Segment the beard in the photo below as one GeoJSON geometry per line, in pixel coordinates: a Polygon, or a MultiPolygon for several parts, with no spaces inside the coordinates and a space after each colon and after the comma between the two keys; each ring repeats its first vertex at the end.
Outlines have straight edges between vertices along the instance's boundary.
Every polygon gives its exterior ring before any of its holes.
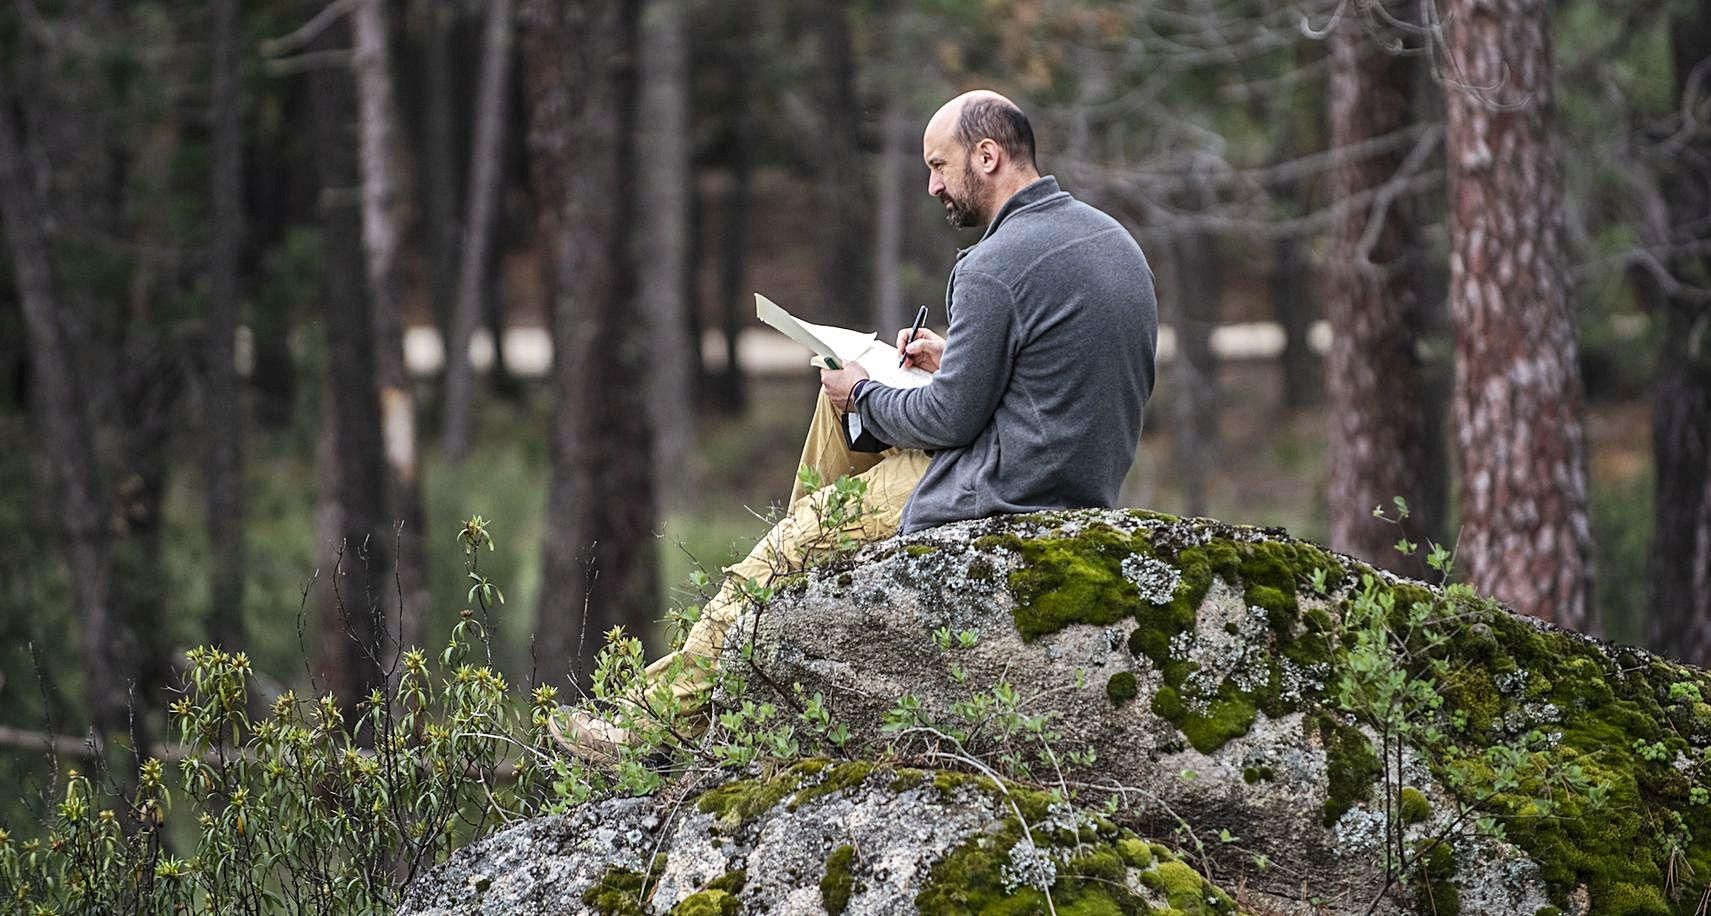
{"type": "Polygon", "coordinates": [[[946,208],[946,220],[954,228],[973,228],[985,223],[986,219],[977,199],[986,189],[980,178],[969,163],[965,163],[963,174],[963,186],[961,194],[953,196],[947,186],[941,194],[946,208]]]}

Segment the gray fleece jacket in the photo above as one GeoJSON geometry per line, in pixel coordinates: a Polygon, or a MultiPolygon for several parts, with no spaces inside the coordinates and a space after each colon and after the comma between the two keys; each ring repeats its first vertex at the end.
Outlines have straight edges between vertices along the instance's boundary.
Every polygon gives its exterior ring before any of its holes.
{"type": "Polygon", "coordinates": [[[1132,462],[1155,377],[1157,307],[1152,273],[1137,243],[1113,218],[1061,191],[1054,177],[1046,175],[1015,193],[1000,209],[977,244],[960,252],[946,289],[949,330],[940,368],[929,384],[912,390],[865,384],[857,403],[863,425],[889,444],[929,450],[932,462],[903,512],[902,531],[911,532],[957,520],[1046,509],[1113,506],[1132,462]]]}

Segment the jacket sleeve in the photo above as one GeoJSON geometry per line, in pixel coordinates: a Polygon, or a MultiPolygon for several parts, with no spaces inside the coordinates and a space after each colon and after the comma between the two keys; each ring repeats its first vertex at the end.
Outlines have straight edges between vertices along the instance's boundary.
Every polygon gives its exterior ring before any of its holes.
{"type": "Polygon", "coordinates": [[[890,388],[876,383],[865,386],[858,403],[863,425],[885,441],[900,447],[941,450],[970,445],[990,423],[1009,381],[1014,357],[1015,302],[1007,286],[988,274],[963,270],[956,276],[950,308],[950,323],[940,367],[926,386],[910,389],[890,388]]]}

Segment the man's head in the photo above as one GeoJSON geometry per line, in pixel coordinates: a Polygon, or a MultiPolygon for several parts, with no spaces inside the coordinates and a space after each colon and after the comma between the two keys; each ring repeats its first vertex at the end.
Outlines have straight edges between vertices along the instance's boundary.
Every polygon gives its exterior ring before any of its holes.
{"type": "Polygon", "coordinates": [[[1039,177],[1035,161],[1035,145],[1031,124],[1019,108],[1007,98],[988,90],[974,90],[948,101],[929,121],[923,137],[923,156],[930,172],[928,192],[945,203],[947,221],[960,229],[987,224],[1013,192],[1039,177]]]}

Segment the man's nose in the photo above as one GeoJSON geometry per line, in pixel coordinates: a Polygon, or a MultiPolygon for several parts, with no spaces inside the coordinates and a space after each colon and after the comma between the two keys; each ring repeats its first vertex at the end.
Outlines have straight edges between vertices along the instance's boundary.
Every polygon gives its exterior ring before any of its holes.
{"type": "Polygon", "coordinates": [[[937,197],[943,188],[943,184],[939,177],[936,173],[930,173],[928,189],[929,196],[937,197]]]}

